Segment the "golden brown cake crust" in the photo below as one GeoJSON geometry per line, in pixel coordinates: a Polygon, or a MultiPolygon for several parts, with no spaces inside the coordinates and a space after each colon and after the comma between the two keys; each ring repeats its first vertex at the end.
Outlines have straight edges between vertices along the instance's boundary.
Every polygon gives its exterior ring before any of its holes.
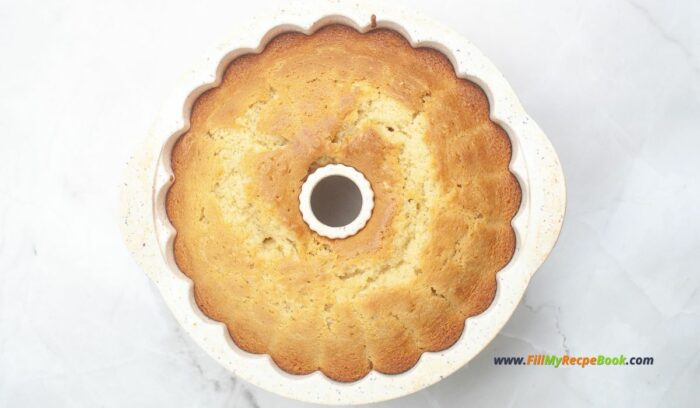
{"type": "Polygon", "coordinates": [[[379,29],[363,34],[342,25],[331,25],[309,36],[290,32],[274,38],[261,54],[240,56],[227,68],[221,85],[204,93],[193,105],[190,128],[177,142],[171,155],[175,181],[167,195],[167,213],[177,232],[174,247],[176,264],[194,282],[196,303],[207,316],[226,324],[237,346],[254,353],[268,353],[283,370],[300,375],[319,370],[335,381],[356,381],[373,369],[385,373],[401,373],[414,365],[423,352],[447,349],[460,337],[467,317],[481,313],[492,303],[496,288],[495,274],[509,262],[515,249],[515,235],[510,223],[521,202],[520,186],[508,169],[512,147],[505,131],[489,119],[489,102],[480,87],[455,75],[452,65],[440,52],[425,48],[414,49],[399,33],[379,29]],[[333,162],[353,166],[366,176],[375,192],[375,208],[367,226],[356,235],[343,240],[329,240],[314,233],[305,225],[297,206],[302,181],[315,168],[333,162]]]}

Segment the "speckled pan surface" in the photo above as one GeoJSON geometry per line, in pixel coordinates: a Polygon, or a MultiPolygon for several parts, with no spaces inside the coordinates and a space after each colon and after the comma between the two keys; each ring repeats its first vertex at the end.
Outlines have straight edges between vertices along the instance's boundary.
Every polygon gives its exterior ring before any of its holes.
{"type": "Polygon", "coordinates": [[[357,404],[374,402],[403,396],[431,385],[465,365],[497,335],[517,306],[533,274],[544,261],[554,245],[562,225],[565,206],[565,191],[563,175],[557,156],[547,138],[532,119],[527,116],[511,88],[495,67],[471,44],[456,33],[436,23],[402,11],[374,5],[306,2],[272,16],[251,20],[247,26],[236,27],[236,34],[210,52],[199,66],[190,71],[168,99],[150,134],[128,164],[122,194],[122,229],[128,246],[139,264],[159,288],[164,299],[180,324],[204,350],[238,377],[267,390],[302,401],[330,404],[357,404]],[[224,68],[235,58],[246,53],[259,52],[272,37],[287,31],[310,33],[328,24],[343,23],[364,32],[370,30],[372,14],[376,15],[376,26],[396,30],[405,36],[413,46],[428,46],[440,50],[451,60],[458,75],[479,84],[487,93],[491,106],[491,117],[508,132],[514,148],[510,168],[520,182],[522,190],[522,204],[513,222],[517,243],[515,254],[509,264],[498,273],[496,298],[484,313],[468,319],[462,337],[450,348],[441,352],[425,353],[412,369],[397,375],[387,375],[374,372],[354,383],[337,383],[317,372],[302,376],[290,375],[279,369],[267,355],[253,355],[238,349],[229,336],[224,325],[205,317],[194,303],[192,282],[180,272],[173,259],[172,244],[175,233],[165,213],[165,195],[171,182],[170,155],[174,142],[187,129],[190,110],[195,99],[204,91],[217,85],[224,68]]]}

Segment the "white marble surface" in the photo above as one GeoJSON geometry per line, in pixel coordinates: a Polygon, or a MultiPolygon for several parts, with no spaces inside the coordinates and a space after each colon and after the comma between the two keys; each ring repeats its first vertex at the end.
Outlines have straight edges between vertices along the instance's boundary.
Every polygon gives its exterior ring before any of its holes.
{"type": "MultiPolygon", "coordinates": [[[[698,406],[700,378],[700,168],[700,6],[697,1],[485,1],[401,2],[462,32],[486,53],[509,79],[528,111],[548,134],[560,156],[567,177],[569,206],[562,237],[550,258],[534,278],[525,299],[499,337],[469,365],[437,385],[382,407],[543,406],[698,406]],[[618,354],[654,356],[655,366],[559,368],[493,366],[493,356],[567,352],[579,355],[618,354]]],[[[181,332],[151,283],[130,258],[118,231],[118,186],[125,161],[146,132],[170,86],[209,48],[247,17],[280,7],[284,2],[236,5],[231,1],[175,2],[41,2],[0,0],[0,407],[149,407],[162,406],[271,407],[304,406],[233,379],[181,332]]]]}

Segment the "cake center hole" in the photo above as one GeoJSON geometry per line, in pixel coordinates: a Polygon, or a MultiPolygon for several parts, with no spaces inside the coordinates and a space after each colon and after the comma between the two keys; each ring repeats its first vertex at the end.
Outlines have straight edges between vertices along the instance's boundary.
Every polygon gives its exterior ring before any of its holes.
{"type": "Polygon", "coordinates": [[[311,192],[310,201],[310,207],[315,217],[322,223],[331,227],[341,227],[349,224],[356,219],[360,212],[362,205],[362,197],[360,189],[353,181],[346,177],[338,175],[333,175],[324,178],[318,182],[311,192]]]}

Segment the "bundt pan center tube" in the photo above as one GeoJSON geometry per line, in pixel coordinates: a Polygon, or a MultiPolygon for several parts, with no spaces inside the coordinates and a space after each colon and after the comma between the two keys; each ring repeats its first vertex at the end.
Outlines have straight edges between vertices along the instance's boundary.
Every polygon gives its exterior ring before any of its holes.
{"type": "Polygon", "coordinates": [[[531,278],[555,244],[564,217],[565,191],[562,169],[550,142],[524,110],[502,75],[474,46],[454,32],[424,18],[384,6],[308,2],[263,19],[254,19],[214,51],[175,88],[147,139],[128,164],[122,193],[123,237],[138,263],[155,283],[179,323],[204,350],[235,375],[262,388],[297,400],[329,404],[362,404],[399,397],[428,387],[466,364],[495,337],[516,308],[531,278]],[[327,65],[314,72],[314,53],[327,65]],[[372,56],[376,43],[392,49],[372,56]],[[355,56],[344,63],[344,53],[355,56]]]}
{"type": "Polygon", "coordinates": [[[299,197],[299,210],[303,219],[311,230],[324,237],[335,239],[343,239],[357,234],[368,222],[374,207],[374,194],[371,186],[363,174],[351,167],[340,164],[329,164],[316,170],[308,176],[302,185],[299,197]]]}

